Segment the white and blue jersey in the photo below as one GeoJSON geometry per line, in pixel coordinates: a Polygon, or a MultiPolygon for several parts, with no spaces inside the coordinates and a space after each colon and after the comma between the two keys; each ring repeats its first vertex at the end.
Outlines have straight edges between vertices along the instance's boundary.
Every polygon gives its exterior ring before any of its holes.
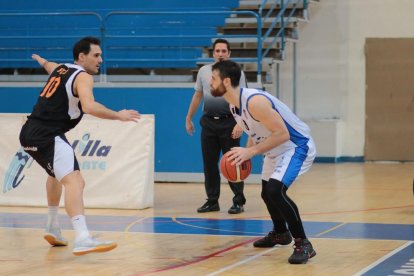
{"type": "Polygon", "coordinates": [[[282,144],[264,153],[264,160],[262,174],[262,179],[267,181],[271,178],[277,179],[287,186],[290,186],[295,179],[309,169],[316,155],[316,152],[313,140],[311,136],[309,127],[302,121],[282,102],[272,95],[264,91],[248,88],[241,88],[240,97],[239,110],[234,105],[230,105],[231,112],[238,123],[250,137],[255,144],[259,144],[270,136],[271,132],[267,129],[258,121],[253,118],[249,112],[249,100],[256,95],[261,95],[267,98],[271,104],[273,109],[280,115],[284,122],[290,135],[290,139],[282,144]]]}

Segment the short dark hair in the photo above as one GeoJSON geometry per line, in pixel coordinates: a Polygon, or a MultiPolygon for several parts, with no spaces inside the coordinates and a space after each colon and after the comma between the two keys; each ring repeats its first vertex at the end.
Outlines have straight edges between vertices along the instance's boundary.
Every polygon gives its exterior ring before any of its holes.
{"type": "Polygon", "coordinates": [[[213,51],[215,48],[216,44],[221,43],[223,43],[227,45],[227,48],[229,52],[231,51],[229,42],[225,39],[223,39],[219,38],[215,40],[213,44],[213,51]]]}
{"type": "Polygon", "coordinates": [[[99,39],[94,37],[89,36],[81,39],[73,46],[73,57],[75,61],[77,61],[80,53],[84,53],[86,55],[90,52],[91,48],[91,44],[96,45],[100,45],[100,41],[99,39]]]}
{"type": "Polygon", "coordinates": [[[212,71],[217,70],[219,73],[220,77],[223,81],[224,78],[230,78],[231,80],[231,86],[236,87],[240,85],[241,70],[240,66],[235,62],[230,60],[223,60],[225,61],[220,61],[212,65],[212,71]]]}

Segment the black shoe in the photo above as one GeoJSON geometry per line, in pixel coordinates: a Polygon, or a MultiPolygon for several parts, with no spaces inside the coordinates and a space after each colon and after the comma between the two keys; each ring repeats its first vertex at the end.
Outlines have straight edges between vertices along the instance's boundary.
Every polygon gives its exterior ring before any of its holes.
{"type": "Polygon", "coordinates": [[[313,249],[312,245],[309,241],[308,239],[303,239],[297,238],[299,239],[295,239],[294,250],[293,254],[289,257],[288,262],[291,264],[305,264],[308,260],[316,255],[316,251],[313,249]]]}
{"type": "Polygon", "coordinates": [[[216,211],[220,211],[220,208],[218,202],[213,202],[207,201],[204,205],[197,209],[198,214],[199,213],[202,213],[216,211]]]}
{"type": "Polygon", "coordinates": [[[268,233],[268,235],[263,238],[258,240],[253,243],[254,247],[266,248],[275,246],[276,244],[283,245],[287,245],[291,243],[292,241],[292,237],[289,231],[287,231],[283,233],[277,233],[273,230],[268,233]]]}
{"type": "Polygon", "coordinates": [[[233,204],[228,211],[229,214],[238,214],[244,212],[244,208],[243,205],[235,204],[233,204]]]}

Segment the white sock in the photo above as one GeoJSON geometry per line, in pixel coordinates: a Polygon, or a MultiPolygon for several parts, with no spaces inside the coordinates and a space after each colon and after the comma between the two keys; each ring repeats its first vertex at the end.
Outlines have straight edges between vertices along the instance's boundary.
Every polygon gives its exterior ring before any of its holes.
{"type": "Polygon", "coordinates": [[[71,218],[71,219],[73,227],[75,231],[75,242],[80,241],[90,236],[86,223],[86,220],[84,215],[77,215],[71,218]]]}
{"type": "Polygon", "coordinates": [[[58,216],[59,206],[48,206],[48,213],[47,230],[49,230],[52,228],[59,228],[58,216]]]}

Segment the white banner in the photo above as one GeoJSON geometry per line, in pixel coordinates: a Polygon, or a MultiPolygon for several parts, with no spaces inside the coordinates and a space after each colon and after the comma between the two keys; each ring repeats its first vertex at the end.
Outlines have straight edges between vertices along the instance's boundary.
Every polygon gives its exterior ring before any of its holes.
{"type": "MultiPolygon", "coordinates": [[[[141,209],[153,206],[154,191],[154,115],[143,115],[138,123],[99,119],[86,114],[80,123],[66,135],[74,150],[78,160],[81,172],[85,180],[84,200],[86,208],[104,208],[141,209]]],[[[0,196],[0,205],[23,206],[47,206],[46,191],[46,185],[47,173],[27,154],[20,148],[19,137],[20,129],[28,114],[0,114],[0,131],[2,138],[0,142],[0,175],[3,182],[3,192],[0,196]]],[[[63,206],[64,197],[62,195],[61,204],[63,206]]]]}

